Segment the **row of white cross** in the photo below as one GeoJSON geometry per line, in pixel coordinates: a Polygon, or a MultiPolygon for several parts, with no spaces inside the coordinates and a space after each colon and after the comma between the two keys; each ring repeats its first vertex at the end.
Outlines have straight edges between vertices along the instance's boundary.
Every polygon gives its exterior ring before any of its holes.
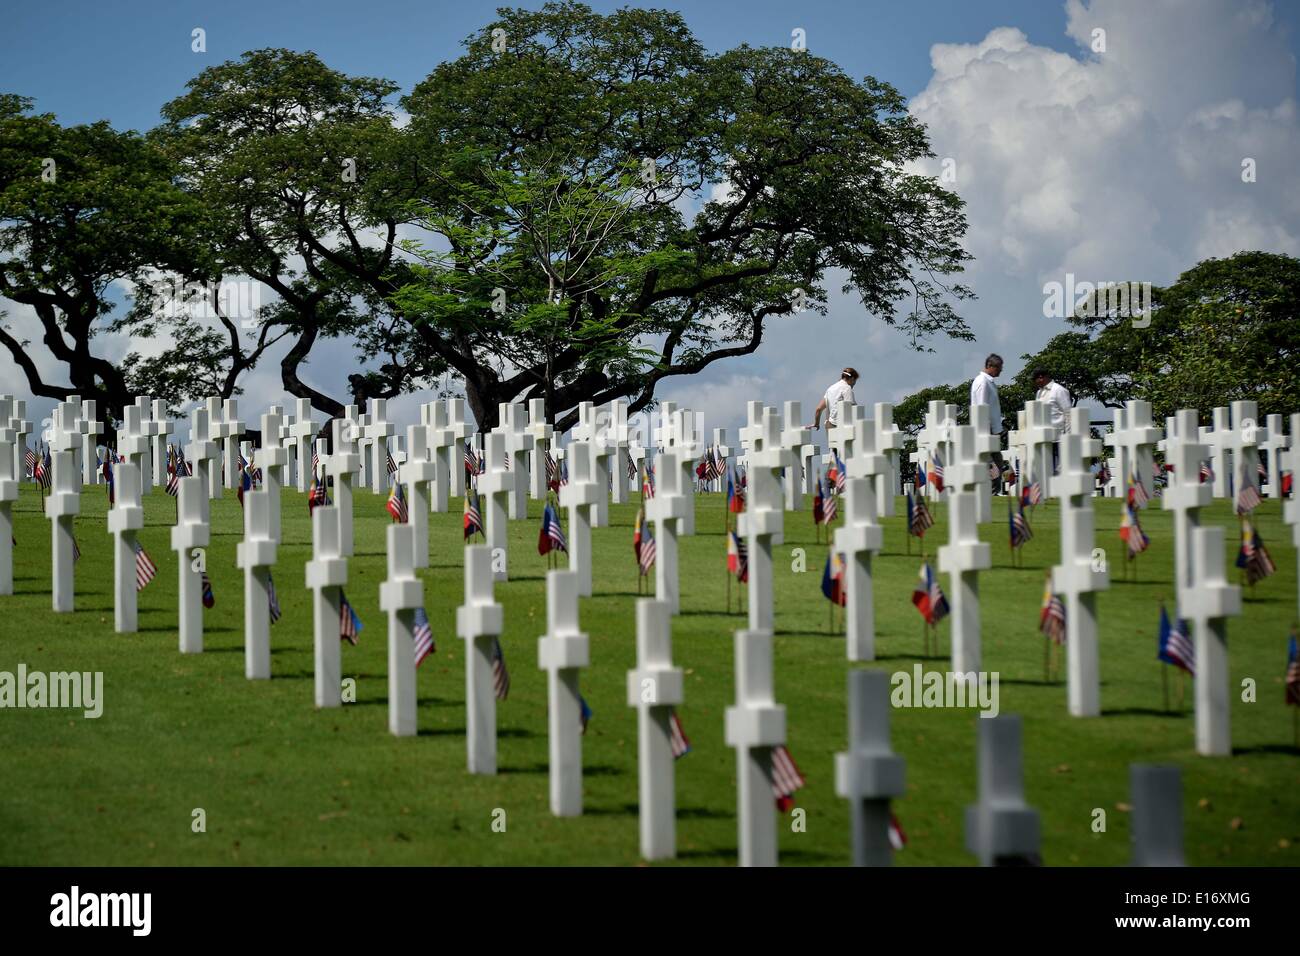
{"type": "MultiPolygon", "coordinates": [[[[783,426],[776,409],[752,402],[741,438],[750,488],[738,531],[749,540],[749,628],[736,634],[736,703],[726,714],[726,738],[740,756],[739,792],[742,863],[775,863],[775,825],[771,795],[771,753],[785,742],[784,708],[775,703],[771,646],[773,627],[772,545],[780,544],[797,458],[805,446],[796,403],[787,403],[783,426]]],[[[657,431],[659,488],[646,509],[658,532],[656,599],[638,607],[638,669],[629,676],[629,703],[642,708],[643,849],[650,858],[671,853],[671,767],[668,716],[681,697],[666,633],[678,605],[676,538],[690,532],[694,499],[686,490],[701,445],[691,412],[667,407],[657,431]]],[[[591,593],[590,537],[611,480],[598,478],[602,458],[611,476],[626,474],[626,426],[601,429],[588,405],[566,456],[573,466],[560,502],[571,514],[570,570],[548,578],[548,632],[539,646],[539,665],[548,671],[551,712],[552,809],[562,816],[581,812],[578,670],[588,665],[589,643],[577,624],[577,596],[591,593]]],[[[1179,612],[1192,623],[1197,652],[1196,733],[1200,753],[1230,754],[1225,618],[1240,611],[1240,592],[1224,579],[1222,529],[1195,526],[1212,490],[1200,483],[1199,465],[1208,452],[1193,411],[1172,418],[1163,451],[1175,470],[1163,506],[1175,511],[1179,612]]],[[[426,519],[388,528],[388,579],[381,587],[381,606],[389,616],[390,730],[399,735],[415,733],[413,615],[424,599],[416,569],[427,564],[427,516],[453,495],[468,430],[456,402],[425,405],[419,426],[410,426],[399,477],[411,490],[411,513],[426,519]]],[[[527,457],[544,482],[544,455],[555,437],[539,406],[526,427],[517,408],[502,406],[499,426],[486,436],[487,471],[478,481],[487,502],[488,545],[466,551],[466,602],[458,614],[458,631],[474,648],[467,656],[470,770],[495,770],[495,714],[491,696],[490,638],[500,633],[500,606],[491,601],[492,580],[506,580],[504,517],[524,485],[517,474],[527,457]]],[[[1108,585],[1107,569],[1094,561],[1090,463],[1102,450],[1088,435],[1086,411],[1075,409],[1052,493],[1062,500],[1062,563],[1053,571],[1054,590],[1067,600],[1069,711],[1078,716],[1099,715],[1095,593],[1108,585]]],[[[331,454],[320,448],[321,470],[334,478],[335,504],[313,512],[313,553],[306,584],[314,591],[317,706],[340,704],[339,612],[351,546],[350,477],[359,471],[358,441],[370,427],[371,476],[386,475],[388,429],[382,404],[362,418],[354,406],[335,422],[331,454]]],[[[988,489],[988,409],[976,406],[972,425],[954,426],[948,408],[931,406],[927,439],[945,450],[950,539],[939,553],[940,569],[952,576],[952,655],[958,675],[980,671],[978,572],[990,566],[988,547],[978,537],[980,494],[988,489]]],[[[846,558],[848,657],[859,662],[875,659],[870,560],[881,548],[880,487],[894,488],[897,445],[861,413],[842,406],[831,444],[848,471],[845,525],[836,532],[834,548],[846,558]]],[[[251,679],[270,677],[268,601],[281,524],[275,507],[289,458],[283,414],[274,407],[261,419],[263,443],[254,456],[265,477],[264,487],[244,493],[245,536],[236,557],[245,574],[246,675],[251,679]]],[[[196,476],[181,479],[172,545],[180,560],[180,650],[202,651],[201,585],[204,568],[194,549],[206,548],[217,441],[226,441],[227,479],[234,472],[229,441],[243,433],[230,402],[221,405],[222,428],[212,431],[208,407],[194,411],[189,455],[196,476]]],[[[54,484],[44,506],[53,526],[54,609],[72,610],[72,519],[79,511],[78,451],[85,455],[84,404],[71,400],[56,407],[51,437],[54,484]]],[[[108,529],[115,535],[117,630],[135,629],[134,555],[148,458],[140,403],[127,408],[123,457],[108,529]]],[[[893,771],[864,771],[852,750],[837,773],[842,793],[864,805],[860,841],[855,822],[855,858],[878,859],[880,800],[889,797],[893,771]]],[[[973,850],[989,860],[1025,852],[1030,824],[992,825],[985,797],[967,826],[973,850]],[[1021,835],[989,850],[981,834],[987,831],[1021,835]]],[[[1111,443],[1135,461],[1160,438],[1140,403],[1130,403],[1111,443]]],[[[0,398],[0,470],[13,460],[21,409],[0,398]]],[[[0,471],[0,534],[16,494],[17,464],[7,477],[0,471]]],[[[1023,414],[1040,439],[1050,433],[1035,402],[1023,414]]],[[[0,575],[7,568],[12,591],[12,557],[7,533],[0,545],[0,575]]],[[[1254,445],[1242,437],[1224,448],[1248,462],[1254,445]]],[[[1286,514],[1300,541],[1300,516],[1289,500],[1286,514]]],[[[1276,467],[1294,471],[1296,453],[1287,449],[1276,467]]],[[[981,776],[981,794],[1000,790],[981,776]]],[[[870,706],[855,699],[854,721],[870,706]]],[[[310,446],[300,446],[298,461],[310,460],[310,446]]]]}

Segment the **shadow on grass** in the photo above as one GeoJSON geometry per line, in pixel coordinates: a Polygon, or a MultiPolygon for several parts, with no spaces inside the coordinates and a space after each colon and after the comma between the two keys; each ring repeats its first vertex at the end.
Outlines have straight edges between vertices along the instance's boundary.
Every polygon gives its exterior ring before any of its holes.
{"type": "MultiPolygon", "coordinates": [[[[359,700],[346,705],[350,707],[361,706],[376,706],[380,705],[387,706],[388,702],[387,696],[380,698],[368,698],[363,700],[359,700]]],[[[432,697],[417,697],[417,706],[430,705],[446,705],[452,702],[442,698],[432,697]]]]}
{"type": "Polygon", "coordinates": [[[1300,748],[1294,745],[1276,744],[1265,744],[1257,746],[1233,748],[1233,756],[1256,754],[1280,754],[1293,756],[1300,755],[1300,748]]]}
{"type": "MultiPolygon", "coordinates": [[[[418,736],[440,737],[457,736],[464,737],[467,731],[464,726],[427,729],[418,730],[418,736]]],[[[538,733],[520,728],[505,728],[497,730],[497,738],[534,738],[539,737],[538,733]]]]}
{"type": "Polygon", "coordinates": [[[682,807],[677,810],[677,818],[682,819],[735,819],[735,813],[731,811],[721,810],[705,807],[682,807]]]}
{"type": "MultiPolygon", "coordinates": [[[[515,773],[520,774],[547,774],[550,766],[546,763],[535,763],[530,765],[510,766],[500,766],[497,771],[501,774],[515,773]]],[[[608,765],[593,765],[583,767],[583,776],[622,776],[627,774],[625,769],[608,765]]]]}
{"type": "Polygon", "coordinates": [[[1160,708],[1140,707],[1127,707],[1125,708],[1102,709],[1102,716],[1144,716],[1166,718],[1180,718],[1192,715],[1190,711],[1165,710],[1160,708]]]}
{"type": "MultiPolygon", "coordinates": [[[[237,653],[242,654],[246,651],[243,645],[238,646],[220,647],[204,647],[204,653],[237,653]]],[[[273,656],[288,653],[296,653],[298,649],[292,648],[278,647],[271,647],[269,653],[273,656]]],[[[222,628],[220,629],[207,629],[204,633],[219,633],[225,631],[233,631],[233,628],[222,628]]]]}
{"type": "Polygon", "coordinates": [[[602,807],[584,806],[583,811],[583,815],[592,816],[637,816],[639,812],[638,804],[631,803],[624,804],[620,807],[602,807]]]}
{"type": "Polygon", "coordinates": [[[706,850],[697,849],[685,850],[679,850],[677,856],[681,859],[700,859],[735,860],[739,854],[736,847],[730,846],[706,850]]]}

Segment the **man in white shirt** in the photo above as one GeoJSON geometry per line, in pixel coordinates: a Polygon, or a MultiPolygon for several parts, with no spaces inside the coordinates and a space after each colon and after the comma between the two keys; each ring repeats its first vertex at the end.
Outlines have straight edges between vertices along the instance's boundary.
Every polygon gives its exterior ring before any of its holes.
{"type": "Polygon", "coordinates": [[[1054,473],[1059,466],[1059,456],[1060,438],[1069,433],[1069,413],[1072,406],[1071,398],[1067,389],[1053,380],[1051,374],[1045,369],[1040,367],[1033,370],[1032,379],[1037,390],[1036,399],[1047,404],[1049,410],[1050,424],[1057,429],[1058,440],[1053,443],[1053,467],[1054,473]]]}
{"type": "MultiPolygon", "coordinates": [[[[970,403],[972,407],[981,404],[989,406],[990,432],[1001,437],[1005,432],[997,389],[995,381],[1003,369],[1003,360],[1001,356],[992,352],[986,359],[984,369],[972,380],[970,392],[970,403]]],[[[1000,476],[1006,471],[1005,463],[999,450],[991,455],[1000,476]]],[[[992,481],[995,493],[1000,489],[1001,477],[992,481]]]]}
{"type": "Polygon", "coordinates": [[[859,378],[858,372],[853,367],[847,367],[841,372],[841,377],[828,388],[815,410],[814,420],[810,427],[816,431],[819,427],[822,415],[826,414],[828,428],[838,424],[839,405],[842,400],[852,404],[856,404],[853,392],[853,386],[859,378]]]}

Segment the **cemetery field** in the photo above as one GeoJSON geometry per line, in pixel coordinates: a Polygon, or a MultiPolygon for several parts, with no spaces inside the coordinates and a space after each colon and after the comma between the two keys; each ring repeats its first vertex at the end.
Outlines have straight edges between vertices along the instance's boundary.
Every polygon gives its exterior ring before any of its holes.
{"type": "MultiPolygon", "coordinates": [[[[438,651],[419,668],[419,736],[400,740],[387,733],[386,618],[378,609],[378,587],[385,574],[383,499],[360,490],[355,497],[356,547],[346,592],[364,624],[358,647],[344,644],[342,674],[356,678],[356,702],[328,712],[313,708],[311,617],[303,567],[310,554],[310,524],[303,494],[284,492],[283,537],[274,578],[284,616],[271,628],[273,680],[250,682],[243,677],[243,575],[234,565],[242,512],[232,492],[213,504],[208,566],[217,604],[206,615],[205,653],[184,657],[177,652],[176,556],[168,546],[176,502],[158,489],[145,496],[147,525],[140,537],[160,573],[140,594],[140,633],[113,634],[111,553],[103,488],[87,487],[81,497],[75,614],[51,613],[50,530],[35,489],[26,484],[15,507],[15,597],[0,598],[0,671],[103,671],[103,715],[89,720],[76,710],[0,710],[0,865],[370,864],[637,865],[636,713],[627,705],[626,676],[635,659],[634,605],[639,585],[631,541],[636,505],[610,505],[613,526],[594,530],[595,597],[581,600],[581,625],[591,636],[591,664],[580,680],[593,714],[583,745],[586,812],[579,819],[554,819],[548,805],[545,673],[537,668],[537,638],[545,631],[545,559],[536,553],[541,503],[530,501],[531,519],[510,524],[510,582],[496,586],[506,616],[502,644],[513,684],[498,710],[500,774],[486,778],[466,773],[463,648],[453,626],[463,587],[460,500],[431,520],[431,567],[422,573],[438,651]],[[207,832],[192,832],[195,810],[204,812],[207,832]],[[492,829],[496,810],[505,810],[505,833],[492,829]]],[[[1246,595],[1244,615],[1229,621],[1233,758],[1201,758],[1194,753],[1191,683],[1184,685],[1181,713],[1165,712],[1156,649],[1160,598],[1172,601],[1172,522],[1156,501],[1142,515],[1152,546],[1139,560],[1136,582],[1123,580],[1119,500],[1095,499],[1097,542],[1111,557],[1112,588],[1098,597],[1103,718],[1069,718],[1062,666],[1045,682],[1044,640],[1037,627],[1045,571],[1058,559],[1057,503],[1037,508],[1022,567],[1010,567],[1005,519],[980,528],[993,547],[994,569],[981,575],[984,670],[998,672],[1001,712],[1023,714],[1025,797],[1041,813],[1043,862],[1050,865],[1123,865],[1129,861],[1128,768],[1131,762],[1173,763],[1182,768],[1187,864],[1294,865],[1300,862],[1300,762],[1282,684],[1296,595],[1296,557],[1276,501],[1266,501],[1255,514],[1278,571],[1246,595]],[[1257,684],[1257,702],[1240,700],[1246,678],[1257,684]],[[1094,832],[1097,807],[1105,811],[1105,833],[1094,832]]],[[[780,861],[793,865],[849,864],[849,810],[834,792],[833,753],[846,748],[846,671],[840,611],[833,636],[820,586],[826,552],[806,511],[786,514],[785,543],[775,549],[776,696],[787,709],[789,750],[808,781],[795,800],[807,813],[803,833],[781,818],[780,861]],[[792,570],[798,548],[806,553],[806,571],[792,570]]],[[[733,633],[746,617],[726,611],[724,495],[696,497],[696,535],[680,540],[682,612],[673,622],[673,655],[686,674],[686,700],[678,712],[694,751],[676,762],[679,864],[730,865],[737,859],[735,755],[724,743],[724,710],[733,700],[733,633]]],[[[892,709],[893,748],[906,759],[907,794],[893,805],[909,842],[898,865],[974,865],[963,845],[963,808],[976,797],[976,710],[892,709]]],[[[921,560],[905,554],[901,516],[885,520],[885,552],[874,561],[878,661],[885,671],[947,670],[947,621],[940,626],[940,657],[923,657],[921,619],[909,601],[921,560]]],[[[1216,500],[1203,517],[1226,526],[1230,568],[1239,540],[1230,503],[1216,500]]],[[[926,539],[931,555],[948,535],[944,505],[926,539]]],[[[1183,682],[1171,669],[1168,690],[1176,707],[1183,682]]],[[[733,613],[744,589],[731,582],[733,613]]]]}

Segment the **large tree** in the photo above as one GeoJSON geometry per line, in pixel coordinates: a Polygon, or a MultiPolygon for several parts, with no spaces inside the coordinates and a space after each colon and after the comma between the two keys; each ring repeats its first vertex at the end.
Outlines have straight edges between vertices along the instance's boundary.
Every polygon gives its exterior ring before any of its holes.
{"type": "Polygon", "coordinates": [[[0,94],[0,296],[31,308],[39,324],[42,343],[61,371],[54,376],[43,370],[32,345],[9,326],[0,327],[0,343],[23,373],[33,396],[63,400],[74,393],[97,401],[105,420],[118,420],[137,392],[133,373],[145,360],[131,350],[124,358],[105,351],[102,334],[114,328],[114,288],[148,290],[159,269],[190,277],[205,275],[204,208],[174,183],[175,167],[149,139],[133,132],[116,132],[105,122],[64,127],[50,114],[32,114],[30,99],[0,94]]]}
{"type": "Polygon", "coordinates": [[[865,311],[901,328],[919,348],[933,334],[971,338],[951,303],[970,292],[949,282],[967,257],[959,246],[965,227],[961,201],[930,178],[906,173],[907,163],[930,154],[924,131],[895,89],[870,77],[858,84],[828,61],[802,51],[742,47],[714,56],[703,51],[680,16],[666,11],[625,9],[604,17],[579,4],[563,3],[532,11],[507,9],[466,42],[466,54],[440,66],[402,101],[412,116],[405,147],[423,166],[426,180],[415,194],[420,224],[434,234],[435,261],[403,294],[404,311],[425,349],[460,374],[479,425],[495,423],[497,403],[542,395],[561,429],[573,424],[577,402],[627,396],[634,411],[651,404],[657,383],[759,349],[770,317],[825,310],[828,279],[859,298],[865,311]],[[565,177],[594,209],[623,199],[617,227],[602,236],[577,228],[571,244],[537,255],[535,221],[558,177],[565,177]],[[581,261],[591,265],[560,276],[545,260],[581,261]],[[536,332],[543,318],[559,349],[542,348],[536,332]],[[502,288],[508,308],[495,310],[489,291],[502,288]]]}

